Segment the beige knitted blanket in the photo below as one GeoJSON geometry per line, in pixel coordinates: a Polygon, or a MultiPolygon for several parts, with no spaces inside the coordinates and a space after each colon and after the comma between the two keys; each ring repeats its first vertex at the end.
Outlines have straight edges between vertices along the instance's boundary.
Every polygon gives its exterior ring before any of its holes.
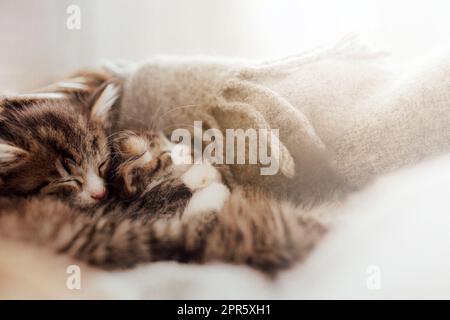
{"type": "Polygon", "coordinates": [[[318,201],[342,191],[360,187],[368,183],[373,177],[419,160],[448,151],[450,146],[450,56],[443,50],[417,61],[397,62],[389,56],[371,51],[351,39],[346,39],[329,48],[322,48],[276,61],[258,62],[205,58],[158,57],[138,64],[109,64],[108,70],[120,76],[124,82],[120,128],[153,127],[164,130],[168,135],[176,128],[191,128],[196,120],[203,120],[203,129],[216,128],[220,130],[258,128],[279,129],[279,172],[275,175],[261,175],[260,165],[238,164],[226,166],[230,172],[229,182],[255,186],[281,194],[287,194],[296,200],[304,202],[318,201]]]}

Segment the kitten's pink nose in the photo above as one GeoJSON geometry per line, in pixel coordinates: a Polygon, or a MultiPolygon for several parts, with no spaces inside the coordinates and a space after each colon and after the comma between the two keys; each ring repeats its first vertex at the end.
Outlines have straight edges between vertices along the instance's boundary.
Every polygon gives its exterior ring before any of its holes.
{"type": "Polygon", "coordinates": [[[104,199],[107,193],[106,190],[106,188],[103,188],[101,191],[95,192],[91,194],[91,198],[98,201],[104,199]]]}

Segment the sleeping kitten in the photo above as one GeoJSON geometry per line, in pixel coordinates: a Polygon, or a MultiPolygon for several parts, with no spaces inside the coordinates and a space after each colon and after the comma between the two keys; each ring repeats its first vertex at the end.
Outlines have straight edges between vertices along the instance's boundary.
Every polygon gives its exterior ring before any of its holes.
{"type": "Polygon", "coordinates": [[[112,108],[118,97],[118,88],[115,84],[106,82],[106,78],[92,73],[88,76],[80,76],[52,86],[38,93],[8,97],[0,97],[0,194],[24,196],[38,194],[56,194],[69,201],[72,205],[83,207],[94,205],[106,197],[105,176],[109,166],[109,155],[106,132],[111,128],[112,108]]]}
{"type": "Polygon", "coordinates": [[[92,264],[106,268],[131,267],[138,263],[163,260],[174,260],[182,262],[197,262],[220,261],[251,265],[264,271],[270,272],[287,267],[307,254],[323,233],[324,229],[320,224],[301,216],[301,210],[286,203],[282,203],[257,193],[250,194],[235,189],[231,194],[215,168],[208,164],[177,164],[179,154],[173,155],[174,146],[161,135],[150,132],[141,133],[125,132],[114,137],[114,190],[119,190],[122,183],[124,191],[120,200],[110,200],[105,204],[86,213],[69,207],[63,203],[50,199],[34,199],[27,201],[0,198],[0,234],[33,241],[51,246],[59,252],[67,254],[92,264]]]}
{"type": "Polygon", "coordinates": [[[229,195],[229,191],[223,182],[220,173],[211,165],[207,163],[192,165],[192,155],[188,146],[180,149],[181,145],[171,143],[162,133],[149,130],[137,133],[130,131],[119,132],[113,137],[112,146],[113,169],[111,180],[111,186],[114,195],[122,198],[118,202],[125,203],[129,207],[136,208],[135,212],[129,209],[127,210],[134,216],[138,214],[148,216],[168,216],[179,213],[186,215],[197,212],[216,211],[220,210],[229,195]]]}

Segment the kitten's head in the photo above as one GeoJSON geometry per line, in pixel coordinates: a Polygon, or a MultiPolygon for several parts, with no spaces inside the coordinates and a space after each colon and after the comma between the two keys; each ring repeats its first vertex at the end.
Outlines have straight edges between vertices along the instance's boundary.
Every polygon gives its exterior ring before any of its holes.
{"type": "Polygon", "coordinates": [[[110,125],[110,111],[118,95],[117,86],[111,83],[101,87],[87,99],[76,99],[58,96],[54,97],[44,94],[0,98],[0,193],[14,195],[55,194],[68,200],[72,204],[79,207],[87,207],[97,203],[107,195],[105,179],[109,166],[109,151],[106,130],[110,125]]]}
{"type": "Polygon", "coordinates": [[[124,197],[129,197],[140,194],[152,183],[157,182],[170,176],[172,177],[179,172],[183,171],[184,167],[189,165],[191,158],[190,149],[182,148],[178,145],[172,143],[165,137],[163,133],[149,130],[140,132],[126,131],[117,133],[112,140],[113,163],[114,171],[112,177],[112,184],[115,188],[116,193],[124,197]],[[180,158],[185,156],[185,160],[180,158]]]}

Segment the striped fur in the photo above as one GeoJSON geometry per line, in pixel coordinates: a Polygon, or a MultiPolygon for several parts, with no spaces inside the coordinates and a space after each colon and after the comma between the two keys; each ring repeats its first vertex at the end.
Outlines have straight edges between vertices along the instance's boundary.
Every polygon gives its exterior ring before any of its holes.
{"type": "Polygon", "coordinates": [[[114,129],[115,115],[112,111],[118,92],[112,87],[108,87],[111,79],[101,74],[88,72],[43,89],[31,95],[1,98],[0,103],[0,151],[4,161],[0,161],[0,194],[8,197],[0,197],[0,235],[29,241],[51,247],[57,251],[104,268],[127,268],[143,262],[166,260],[201,263],[219,261],[250,265],[266,272],[274,272],[304,258],[325,231],[322,225],[303,216],[303,210],[260,193],[234,189],[229,197],[226,187],[215,182],[208,185],[217,188],[206,194],[207,201],[191,205],[198,195],[207,188],[199,190],[184,176],[190,166],[174,166],[167,152],[168,143],[162,135],[152,132],[121,132],[113,135],[112,152],[110,156],[106,135],[114,129]],[[75,196],[81,192],[79,185],[66,185],[64,179],[71,180],[75,174],[84,179],[89,166],[96,168],[98,175],[109,181],[111,190],[110,198],[93,206],[77,201],[75,196]],[[32,195],[55,192],[60,200],[41,196],[27,199],[11,197],[13,195],[32,195]],[[76,166],[63,162],[67,158],[75,160],[76,166]]]}
{"type": "Polygon", "coordinates": [[[109,153],[107,135],[111,128],[113,115],[112,107],[118,98],[118,86],[101,74],[93,73],[81,73],[75,77],[66,81],[64,86],[57,84],[31,94],[0,97],[0,194],[25,196],[39,194],[57,194],[75,205],[84,207],[96,204],[105,193],[104,181],[108,169],[109,153]]]}
{"type": "MultiPolygon", "coordinates": [[[[160,165],[165,153],[167,141],[157,134],[149,132],[139,134],[127,132],[115,136],[113,147],[115,156],[114,168],[116,183],[121,184],[125,179],[130,179],[128,188],[132,191],[110,199],[99,207],[81,211],[55,199],[39,198],[26,200],[4,198],[0,200],[0,231],[2,235],[35,242],[53,247],[57,251],[104,268],[127,268],[143,262],[166,260],[201,263],[213,261],[222,261],[239,264],[247,264],[269,273],[288,267],[293,263],[304,258],[326,229],[320,224],[303,216],[301,209],[259,193],[235,189],[222,205],[214,207],[194,206],[197,212],[186,213],[199,189],[184,177],[192,179],[193,175],[186,175],[194,166],[177,168],[171,164],[160,165]],[[156,156],[144,162],[140,161],[146,149],[156,156]],[[138,175],[128,177],[130,168],[138,169],[138,175]]],[[[222,189],[215,189],[207,198],[214,204],[220,201],[215,190],[222,189]]],[[[203,191],[214,183],[202,185],[203,191]]]]}
{"type": "Polygon", "coordinates": [[[0,231],[2,235],[21,239],[52,247],[56,251],[104,268],[129,268],[139,263],[164,260],[172,260],[183,262],[202,263],[216,261],[250,265],[265,272],[273,272],[290,266],[294,263],[303,259],[320,238],[325,230],[321,225],[300,215],[302,210],[258,194],[250,195],[241,190],[234,190],[220,212],[206,212],[202,214],[185,218],[180,213],[167,216],[155,216],[147,209],[140,209],[145,212],[135,211],[137,207],[128,207],[120,205],[103,207],[88,214],[72,208],[62,202],[51,199],[34,199],[28,200],[0,199],[0,231]]]}

